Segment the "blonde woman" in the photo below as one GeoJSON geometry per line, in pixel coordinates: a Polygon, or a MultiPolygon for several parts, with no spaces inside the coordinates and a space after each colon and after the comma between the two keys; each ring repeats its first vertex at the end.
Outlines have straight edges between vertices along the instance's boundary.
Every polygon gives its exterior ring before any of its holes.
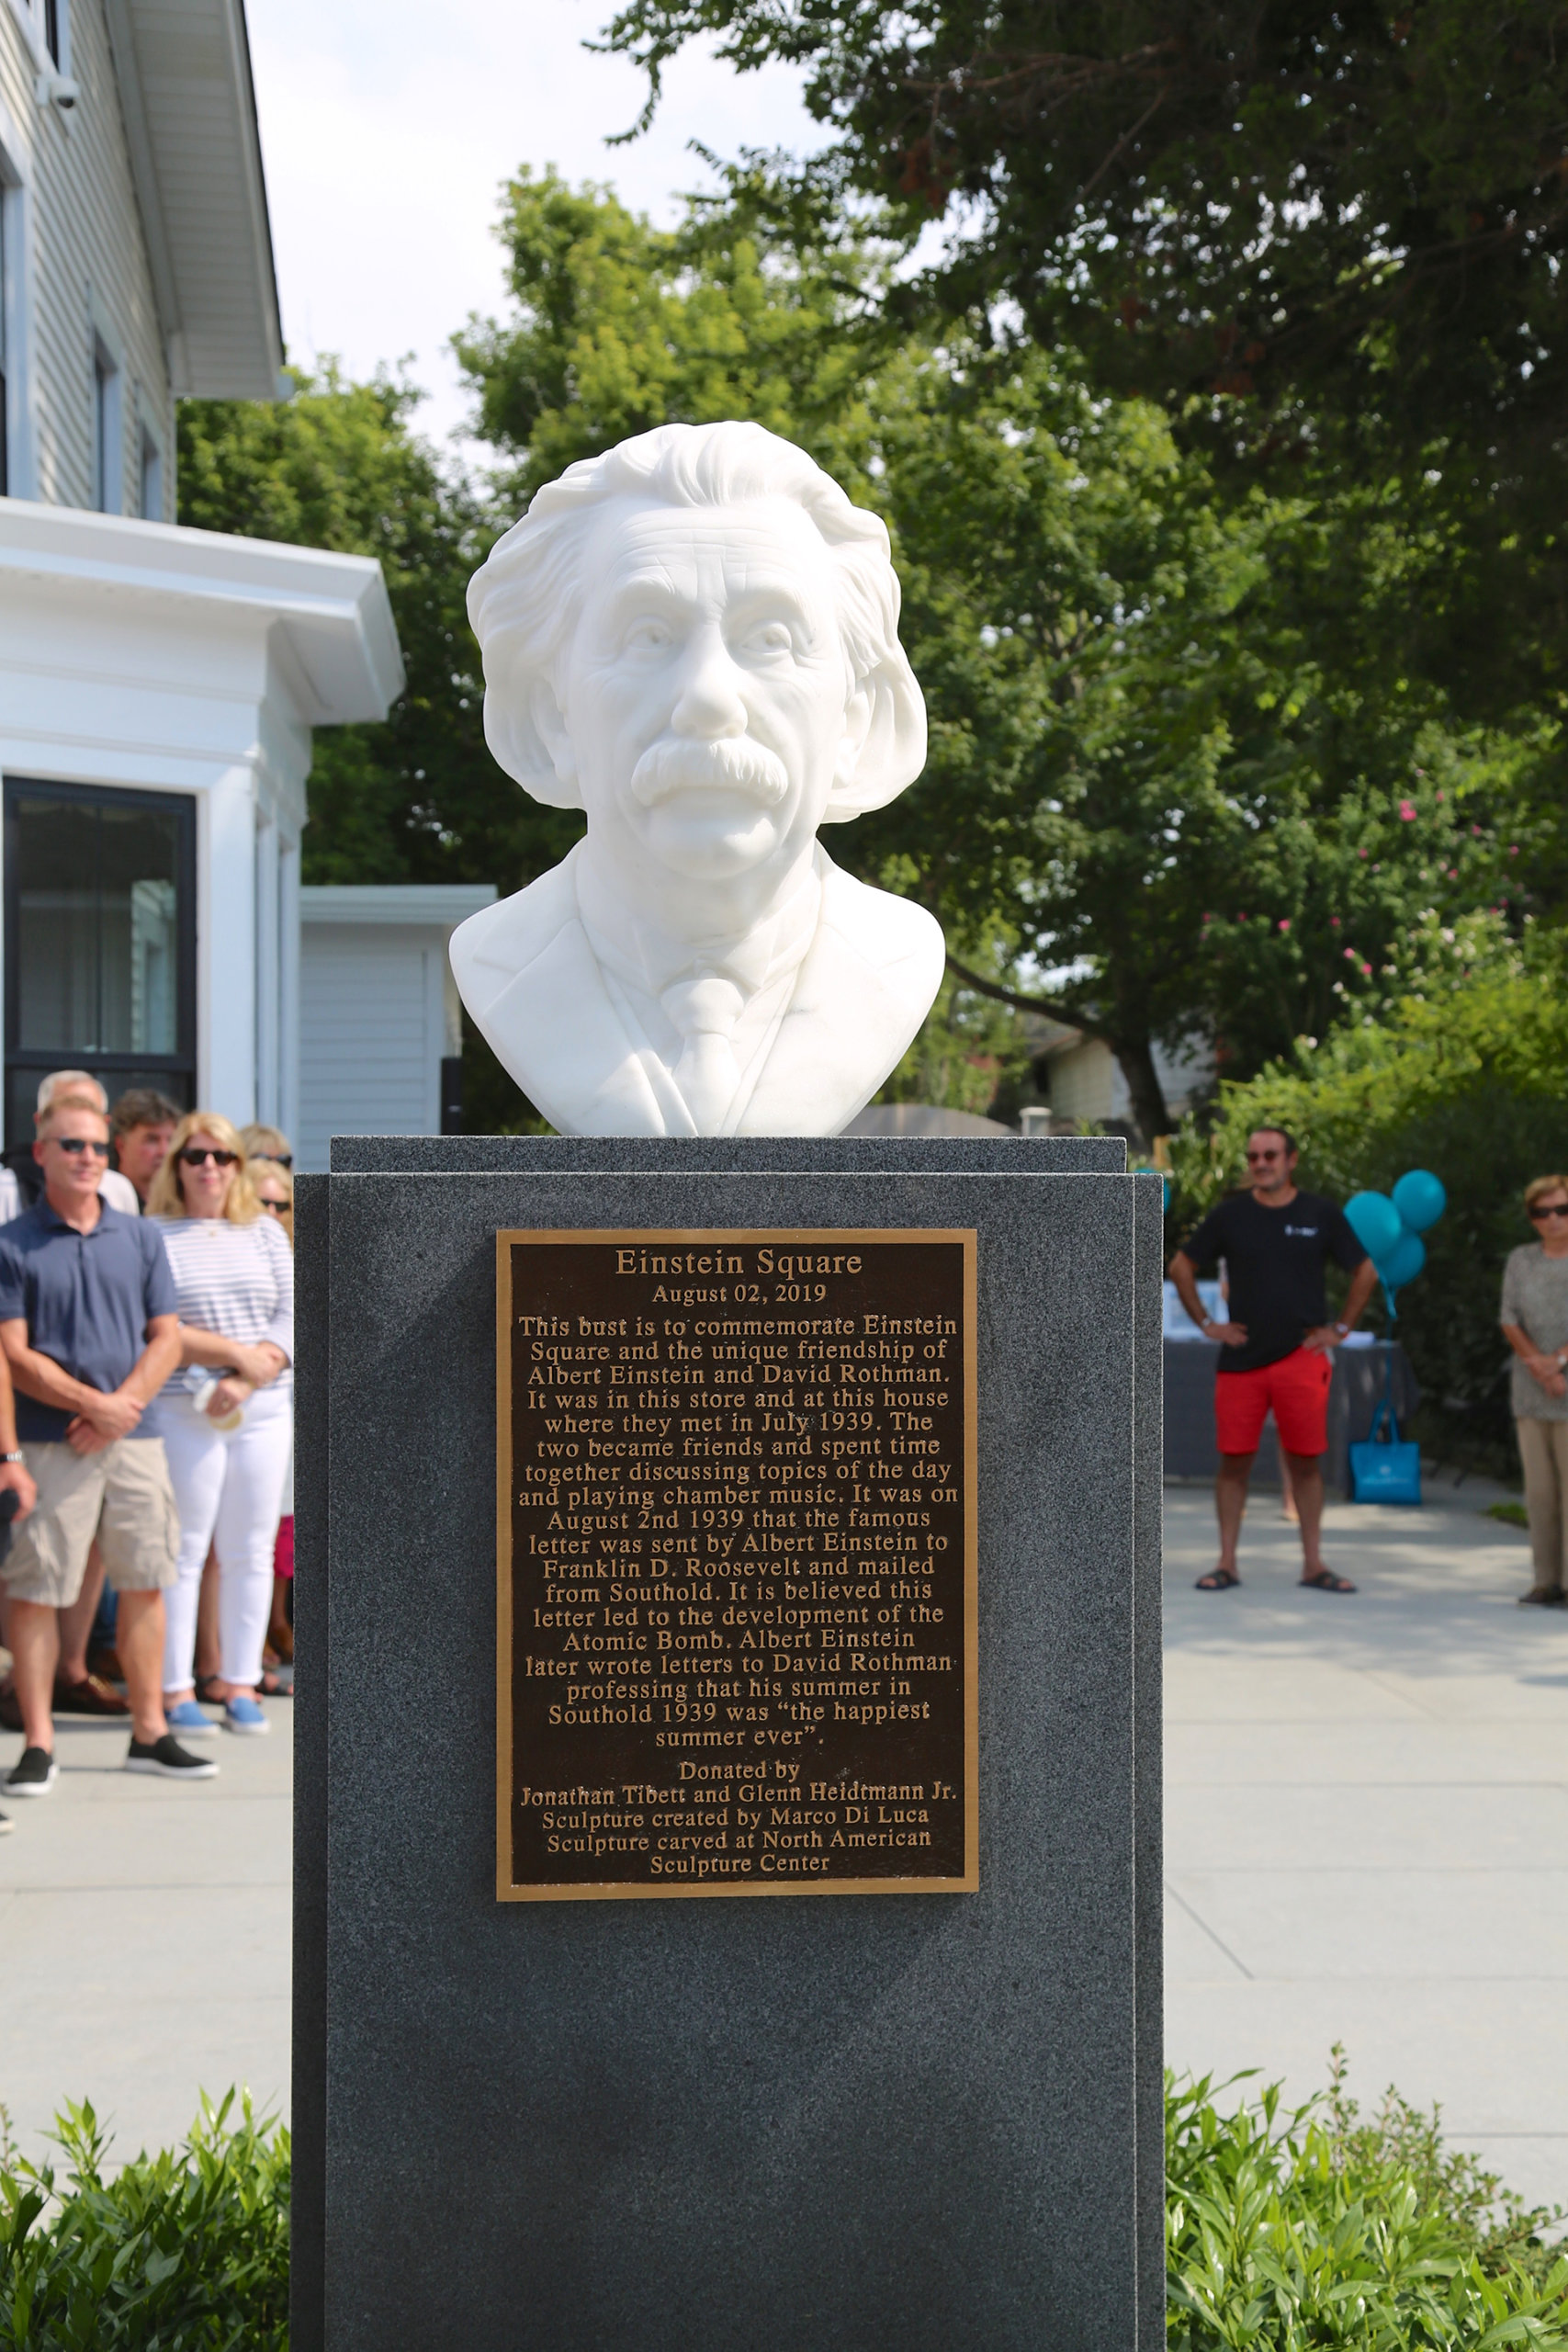
{"type": "Polygon", "coordinates": [[[274,1547],[289,1463],[292,1436],[293,1265],[288,1240],[256,1199],[241,1136],[222,1115],[197,1110],[182,1118],[150,1196],[149,1211],[162,1233],[175,1284],[184,1368],[162,1390],[154,1407],[182,1520],[178,1582],[168,1597],[164,1678],[166,1712],[186,1735],[213,1728],[196,1699],[193,1659],[202,1568],[210,1544],[219,1562],[220,1674],[206,1692],[223,1703],[226,1728],[253,1736],[269,1728],[255,1694],[263,1678],[262,1653],[272,1600],[274,1547]]]}
{"type": "Polygon", "coordinates": [[[253,1165],[262,1159],[269,1159],[286,1170],[292,1170],[293,1159],[291,1143],[280,1129],[266,1124],[252,1123],[241,1130],[241,1139],[253,1165]]]}
{"type": "Polygon", "coordinates": [[[292,1246],[293,1242],[293,1178],[288,1167],[276,1159],[253,1154],[247,1161],[254,1189],[262,1210],[276,1216],[292,1246]]]}
{"type": "Polygon", "coordinates": [[[1527,1186],[1523,1203],[1538,1238],[1512,1250],[1506,1265],[1500,1316],[1504,1335],[1514,1353],[1511,1398],[1524,1476],[1535,1581],[1520,1600],[1529,1605],[1562,1606],[1568,1579],[1568,1176],[1551,1174],[1539,1177],[1527,1186]]]}

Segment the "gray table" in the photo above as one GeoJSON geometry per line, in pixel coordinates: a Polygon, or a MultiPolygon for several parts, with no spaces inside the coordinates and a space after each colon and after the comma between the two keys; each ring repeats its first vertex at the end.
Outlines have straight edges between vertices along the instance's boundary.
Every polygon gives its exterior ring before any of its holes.
{"type": "MultiPolygon", "coordinates": [[[[1366,1437],[1391,1375],[1395,1412],[1403,1426],[1420,1400],[1419,1386],[1401,1344],[1379,1341],[1371,1347],[1337,1350],[1328,1415],[1328,1448],[1323,1469],[1329,1492],[1350,1496],[1348,1445],[1366,1437]]],[[[1218,1465],[1213,1408],[1215,1367],[1221,1350],[1215,1341],[1167,1340],[1164,1343],[1165,1389],[1164,1424],[1166,1477],[1211,1479],[1218,1465]]],[[[1253,1475],[1255,1484],[1276,1487],[1280,1483],[1277,1440],[1271,1415],[1265,1427],[1253,1475]]]]}

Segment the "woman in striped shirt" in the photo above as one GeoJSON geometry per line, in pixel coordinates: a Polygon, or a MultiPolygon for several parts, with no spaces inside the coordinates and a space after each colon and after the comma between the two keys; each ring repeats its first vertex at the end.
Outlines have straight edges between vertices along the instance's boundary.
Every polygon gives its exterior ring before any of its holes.
{"type": "Polygon", "coordinates": [[[149,1198],[174,1273],[181,1323],[182,1365],[153,1403],[154,1426],[164,1443],[181,1520],[179,1579],[166,1597],[164,1700],[171,1724],[185,1736],[214,1729],[197,1700],[192,1670],[202,1568],[211,1544],[219,1563],[221,1674],[209,1693],[223,1702],[225,1727],[238,1733],[264,1734],[269,1727],[255,1695],[263,1676],[262,1652],[271,1603],[274,1546],[292,1445],[293,1256],[275,1219],[260,1213],[240,1136],[222,1115],[195,1111],[182,1119],[149,1198]]]}

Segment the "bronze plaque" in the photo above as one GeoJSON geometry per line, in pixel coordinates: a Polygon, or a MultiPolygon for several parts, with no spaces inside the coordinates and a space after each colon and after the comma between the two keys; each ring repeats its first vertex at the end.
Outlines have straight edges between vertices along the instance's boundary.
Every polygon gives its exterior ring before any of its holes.
{"type": "Polygon", "coordinates": [[[503,1901],[973,1890],[977,1883],[975,1232],[880,1231],[503,1231],[498,1234],[498,1897],[503,1901]]]}

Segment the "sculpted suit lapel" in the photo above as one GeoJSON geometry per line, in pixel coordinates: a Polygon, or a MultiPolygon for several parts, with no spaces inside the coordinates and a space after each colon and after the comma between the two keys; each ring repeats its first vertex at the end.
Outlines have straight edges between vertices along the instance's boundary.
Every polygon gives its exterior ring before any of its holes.
{"type": "Polygon", "coordinates": [[[818,849],[823,894],[818,931],[801,967],[790,1002],[761,1073],[734,1131],[742,1135],[837,1134],[869,1101],[910,1044],[941,979],[946,956],[942,933],[933,918],[910,902],[865,886],[835,866],[818,849]],[[911,1017],[911,1001],[921,1008],[911,1017]]]}
{"type": "Polygon", "coordinates": [[[481,1033],[540,1113],[563,1135],[694,1133],[690,1124],[673,1130],[644,1070],[641,1055],[611,1001],[601,969],[578,916],[572,869],[576,852],[515,896],[470,918],[453,935],[450,956],[462,997],[481,1033]],[[547,1045],[565,1035],[573,1039],[573,1062],[564,1069],[547,1045]],[[519,1050],[518,1037],[537,1039],[541,1051],[519,1050]]]}

